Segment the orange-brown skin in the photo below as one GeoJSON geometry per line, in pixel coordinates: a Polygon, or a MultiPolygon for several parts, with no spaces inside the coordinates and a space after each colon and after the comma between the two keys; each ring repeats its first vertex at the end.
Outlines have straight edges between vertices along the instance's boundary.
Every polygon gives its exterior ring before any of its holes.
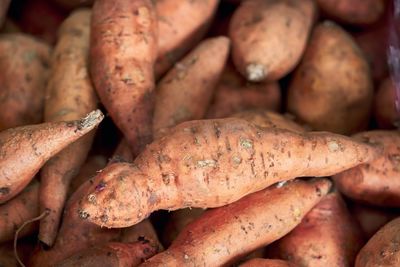
{"type": "Polygon", "coordinates": [[[276,81],[290,72],[298,63],[305,49],[309,35],[311,31],[315,9],[315,3],[311,0],[304,0],[300,1],[296,0],[249,0],[243,2],[236,10],[231,20],[229,34],[232,41],[232,53],[234,64],[239,71],[247,80],[255,82],[264,81],[276,81]]]}
{"type": "Polygon", "coordinates": [[[287,115],[286,116],[272,111],[264,110],[249,110],[234,114],[230,117],[233,117],[243,119],[256,125],[260,127],[267,128],[275,128],[284,129],[292,131],[301,133],[306,131],[305,128],[295,122],[287,115]]]}
{"type": "Polygon", "coordinates": [[[378,130],[355,134],[353,137],[358,140],[381,145],[384,149],[382,156],[377,159],[337,174],[333,177],[340,191],[347,196],[353,199],[374,205],[390,207],[400,207],[400,131],[394,130],[392,131],[378,130]]]}
{"type": "Polygon", "coordinates": [[[400,113],[397,111],[395,101],[397,97],[396,94],[396,90],[392,80],[389,76],[383,80],[379,87],[378,91],[376,93],[374,100],[374,116],[379,127],[383,129],[394,129],[397,123],[400,127],[400,113]]]}
{"type": "Polygon", "coordinates": [[[154,8],[150,0],[138,0],[134,1],[128,0],[113,1],[107,0],[99,0],[94,3],[92,13],[90,47],[90,69],[91,77],[99,97],[115,123],[122,132],[130,145],[133,154],[137,155],[152,138],[152,117],[154,102],[153,96],[154,82],[153,66],[157,53],[157,22],[154,8]]]}
{"type": "Polygon", "coordinates": [[[164,129],[178,124],[185,121],[200,119],[204,117],[212,97],[216,85],[224,68],[228,54],[230,41],[225,37],[217,37],[204,40],[182,60],[173,67],[164,77],[157,86],[155,110],[153,120],[153,133],[156,138],[164,133],[164,129]]]}
{"type": "Polygon", "coordinates": [[[287,261],[272,259],[255,258],[245,262],[246,263],[241,264],[240,267],[295,267],[298,266],[294,264],[288,261],[287,261]]]}
{"type": "Polygon", "coordinates": [[[10,0],[2,0],[0,3],[0,27],[2,26],[6,18],[6,16],[10,2],[12,1],[10,0]]]}
{"type": "Polygon", "coordinates": [[[262,109],[279,110],[281,105],[281,91],[278,82],[271,82],[251,83],[246,81],[233,67],[234,66],[227,65],[215,90],[215,93],[212,102],[206,115],[206,118],[226,118],[234,113],[250,109],[262,109]]]}
{"type": "Polygon", "coordinates": [[[0,81],[1,86],[0,95],[1,110],[0,115],[0,131],[6,129],[29,124],[39,123],[42,121],[44,98],[44,92],[48,75],[51,48],[46,44],[27,35],[19,33],[13,34],[3,34],[0,38],[0,68],[1,72],[0,81]]]}
{"type": "Polygon", "coordinates": [[[268,248],[275,252],[279,258],[290,261],[299,266],[306,266],[310,267],[323,266],[336,267],[353,266],[357,253],[363,244],[363,236],[358,224],[349,212],[339,192],[334,192],[327,195],[305,216],[300,224],[291,232],[268,248]]]}
{"type": "Polygon", "coordinates": [[[45,163],[48,160],[69,145],[95,128],[101,121],[104,117],[99,109],[90,113],[85,117],[81,119],[73,121],[52,122],[34,125],[23,126],[6,130],[0,132],[0,204],[5,202],[21,192],[45,163]]]}
{"type": "Polygon", "coordinates": [[[127,228],[122,229],[121,237],[119,238],[120,242],[126,243],[139,241],[144,240],[145,240],[154,247],[158,249],[156,250],[159,252],[164,250],[163,246],[160,242],[158,238],[157,234],[152,224],[149,219],[145,219],[139,223],[134,225],[127,228]]]}
{"type": "Polygon", "coordinates": [[[378,20],[384,12],[384,0],[317,0],[319,7],[323,13],[334,19],[345,23],[352,24],[370,24],[378,20]]]}
{"type": "Polygon", "coordinates": [[[75,266],[86,267],[110,266],[117,267],[133,267],[137,266],[147,259],[151,257],[157,253],[157,248],[152,246],[147,240],[145,240],[132,243],[109,243],[99,247],[90,248],[80,252],[54,265],[56,267],[77,267],[75,266]]]}
{"type": "MultiPolygon", "coordinates": [[[[31,184],[27,186],[21,194],[4,204],[0,205],[0,243],[7,241],[13,240],[15,232],[23,223],[39,215],[39,182],[33,180],[31,184]]],[[[37,230],[38,223],[33,223],[26,226],[19,234],[19,238],[31,234],[37,230]]]]}
{"type": "Polygon", "coordinates": [[[189,207],[209,208],[222,206],[233,202],[248,194],[261,190],[276,182],[289,180],[301,176],[329,176],[363,163],[373,160],[381,155],[381,147],[355,141],[347,137],[330,133],[297,133],[285,130],[261,128],[241,119],[229,118],[228,119],[192,121],[183,123],[171,129],[168,135],[154,141],[132,163],[118,163],[110,164],[95,177],[92,184],[81,201],[80,214],[82,218],[107,227],[124,227],[136,224],[148,216],[152,212],[160,209],[173,210],[189,207]]]}
{"type": "Polygon", "coordinates": [[[230,264],[236,261],[246,254],[255,249],[269,244],[285,235],[293,229],[313,206],[328,192],[332,183],[326,179],[317,179],[311,182],[296,181],[279,188],[274,186],[249,195],[229,205],[208,211],[184,229],[167,250],[150,259],[140,266],[218,266],[230,264]]]}
{"type": "Polygon", "coordinates": [[[157,60],[155,66],[155,74],[158,79],[167,71],[183,56],[202,39],[209,26],[218,4],[219,0],[156,0],[155,5],[158,21],[158,51],[157,60]]]}
{"type": "Polygon", "coordinates": [[[316,26],[301,63],[295,72],[288,91],[287,110],[294,115],[301,121],[309,125],[315,130],[320,130],[346,134],[354,133],[366,127],[368,122],[373,98],[373,86],[369,66],[362,53],[349,34],[344,31],[341,27],[328,20],[316,26]]]}
{"type": "MultiPolygon", "coordinates": [[[[44,118],[46,122],[64,121],[78,119],[97,107],[97,99],[89,77],[88,67],[90,19],[91,13],[89,9],[81,9],[74,12],[64,21],[59,30],[59,38],[53,53],[51,73],[46,91],[45,110],[44,118]]],[[[58,230],[63,208],[71,180],[77,175],[81,166],[84,162],[91,146],[95,132],[91,133],[70,145],[48,161],[41,171],[41,177],[40,200],[41,212],[47,210],[51,213],[40,221],[39,240],[49,246],[53,245],[58,230]]]]}
{"type": "Polygon", "coordinates": [[[397,218],[388,223],[379,230],[367,243],[360,251],[358,255],[356,260],[355,267],[395,267],[400,266],[400,252],[399,248],[400,236],[400,218],[397,218]]]}

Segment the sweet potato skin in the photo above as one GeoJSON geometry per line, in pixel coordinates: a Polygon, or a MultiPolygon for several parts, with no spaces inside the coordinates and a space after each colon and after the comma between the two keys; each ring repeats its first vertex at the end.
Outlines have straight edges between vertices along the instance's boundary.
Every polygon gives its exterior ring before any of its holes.
{"type": "Polygon", "coordinates": [[[155,108],[153,120],[153,132],[156,138],[162,134],[163,129],[173,126],[185,121],[199,119],[203,118],[210,102],[216,85],[219,79],[228,56],[230,40],[223,36],[204,40],[170,71],[166,75],[159,83],[157,87],[155,108]]]}
{"type": "Polygon", "coordinates": [[[125,0],[117,1],[99,0],[94,3],[92,13],[90,47],[90,71],[93,83],[102,103],[106,108],[114,122],[123,133],[131,147],[133,155],[137,155],[152,138],[152,117],[154,102],[153,90],[154,84],[153,66],[157,53],[157,22],[154,8],[150,0],[141,0],[135,1],[125,0]]]}
{"type": "Polygon", "coordinates": [[[230,205],[207,211],[183,230],[168,249],[145,262],[142,266],[220,266],[224,264],[232,263],[245,254],[259,247],[266,245],[283,236],[296,226],[310,209],[330,190],[331,182],[326,179],[317,179],[311,182],[298,181],[290,182],[282,187],[271,187],[249,195],[230,205]]]}
{"type": "Polygon", "coordinates": [[[44,92],[48,76],[51,50],[48,45],[27,35],[18,33],[12,34],[3,34],[0,38],[0,69],[2,73],[0,77],[0,83],[2,86],[0,93],[0,101],[2,109],[0,116],[0,131],[6,129],[29,124],[41,123],[42,119],[44,99],[44,92]]]}
{"type": "Polygon", "coordinates": [[[261,128],[243,120],[235,118],[228,119],[196,121],[185,122],[171,129],[168,135],[153,142],[132,163],[117,163],[109,165],[95,177],[92,185],[81,202],[81,217],[106,227],[124,227],[135,224],[148,216],[152,211],[160,209],[174,210],[189,207],[205,208],[222,206],[231,203],[252,192],[258,191],[274,183],[302,176],[328,176],[376,158],[382,153],[380,147],[355,141],[346,137],[330,133],[296,133],[285,130],[261,128]]]}
{"type": "Polygon", "coordinates": [[[321,10],[329,16],[342,22],[352,24],[370,24],[378,20],[384,11],[384,0],[316,0],[321,10]]]}
{"type": "Polygon", "coordinates": [[[242,2],[235,12],[231,20],[229,34],[232,41],[232,53],[234,64],[239,71],[247,80],[255,82],[264,81],[275,81],[281,78],[290,72],[298,63],[302,54],[303,54],[312,25],[315,11],[315,6],[313,1],[307,0],[300,1],[292,0],[285,0],[281,1],[271,0],[250,0],[242,2]]]}
{"type": "Polygon", "coordinates": [[[376,130],[372,131],[364,132],[352,136],[359,140],[364,140],[371,143],[381,144],[384,149],[382,156],[373,161],[353,168],[337,174],[333,177],[340,191],[347,196],[353,199],[374,205],[390,207],[400,207],[400,132],[395,130],[376,130]]]}
{"type": "Polygon", "coordinates": [[[353,266],[356,257],[359,250],[363,244],[363,236],[358,224],[350,214],[339,192],[335,191],[327,195],[305,216],[300,224],[290,233],[267,248],[273,253],[280,258],[291,262],[299,266],[330,266],[334,267],[345,266],[353,266]]]}
{"type": "Polygon", "coordinates": [[[373,99],[373,86],[369,66],[360,50],[350,36],[342,28],[330,21],[325,21],[315,27],[302,61],[295,72],[288,91],[287,110],[315,130],[321,130],[344,134],[354,133],[363,129],[367,126],[373,99]]]}
{"type": "Polygon", "coordinates": [[[290,262],[281,260],[271,259],[256,258],[245,262],[246,263],[241,264],[240,267],[295,267],[298,266],[290,262]]]}
{"type": "Polygon", "coordinates": [[[219,0],[184,0],[180,1],[172,0],[156,0],[155,5],[158,21],[158,26],[159,30],[158,37],[158,51],[157,60],[155,66],[155,74],[158,79],[160,77],[169,69],[197,43],[199,42],[206,32],[217,7],[219,0]]]}
{"type": "Polygon", "coordinates": [[[374,267],[379,266],[392,267],[399,266],[400,260],[399,246],[400,234],[400,217],[391,221],[381,228],[367,243],[360,251],[358,255],[356,260],[355,267],[374,267]]]}
{"type": "MultiPolygon", "coordinates": [[[[33,180],[31,184],[27,186],[21,194],[4,204],[0,205],[0,243],[8,241],[13,240],[16,229],[21,226],[24,222],[29,220],[39,215],[39,182],[33,180]]],[[[32,233],[36,230],[38,225],[36,222],[32,224],[28,225],[19,233],[19,237],[23,237],[32,233]]]]}
{"type": "Polygon", "coordinates": [[[396,93],[394,84],[390,77],[388,77],[382,81],[376,94],[374,100],[374,116],[378,125],[382,129],[391,129],[395,128],[395,124],[400,122],[400,115],[397,110],[395,102],[396,98],[396,93]]]}
{"type": "MultiPolygon", "coordinates": [[[[59,39],[53,53],[52,70],[46,90],[45,113],[45,122],[60,121],[78,119],[97,107],[97,98],[91,83],[88,70],[89,36],[91,13],[89,9],[81,9],[74,12],[64,21],[59,30],[59,39]]],[[[48,161],[41,171],[41,179],[40,200],[41,212],[48,209],[49,215],[42,219],[40,223],[39,239],[48,246],[52,246],[56,237],[64,204],[66,200],[68,188],[72,179],[76,176],[88,153],[94,137],[94,131],[87,135],[72,144],[48,161]]]]}

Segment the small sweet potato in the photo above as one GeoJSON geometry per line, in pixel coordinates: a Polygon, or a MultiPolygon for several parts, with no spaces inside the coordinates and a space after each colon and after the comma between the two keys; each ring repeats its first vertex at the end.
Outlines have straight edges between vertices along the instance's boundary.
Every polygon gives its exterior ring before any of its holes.
{"type": "Polygon", "coordinates": [[[212,18],[217,8],[219,0],[182,0],[178,1],[174,0],[157,0],[155,5],[158,21],[158,51],[157,60],[155,66],[155,75],[158,79],[168,70],[197,43],[200,41],[205,34],[210,24],[212,18]]]}
{"type": "Polygon", "coordinates": [[[209,208],[222,206],[233,202],[248,194],[261,190],[272,184],[302,176],[328,176],[375,159],[381,155],[381,147],[356,141],[344,136],[330,133],[297,133],[280,129],[261,128],[244,120],[234,118],[192,121],[183,123],[171,129],[168,135],[154,141],[132,163],[118,163],[110,164],[95,177],[92,184],[81,201],[80,217],[106,227],[127,227],[141,221],[154,211],[160,209],[174,210],[189,207],[209,208]]]}
{"type": "Polygon", "coordinates": [[[153,133],[156,138],[163,134],[163,129],[173,126],[185,121],[199,119],[203,118],[210,102],[216,85],[219,79],[226,62],[229,50],[229,39],[225,37],[217,37],[204,40],[170,71],[164,77],[157,86],[156,101],[153,122],[153,133]]]}
{"type": "MultiPolygon", "coordinates": [[[[0,243],[7,241],[13,240],[15,232],[23,223],[39,215],[39,182],[33,180],[30,185],[27,186],[21,194],[4,204],[0,205],[0,243]]],[[[23,229],[19,234],[19,238],[30,234],[37,230],[38,223],[32,223],[23,228],[23,229]]]]}
{"type": "Polygon", "coordinates": [[[66,147],[95,128],[101,122],[104,116],[99,109],[90,113],[85,117],[79,120],[59,122],[52,122],[34,125],[23,126],[10,129],[0,132],[0,204],[5,202],[21,192],[45,163],[49,159],[66,147]]]}
{"type": "Polygon", "coordinates": [[[270,259],[256,258],[245,262],[246,263],[241,264],[240,267],[295,267],[298,266],[288,261],[279,260],[275,259],[270,259]]]}
{"type": "Polygon", "coordinates": [[[250,109],[262,109],[279,110],[281,105],[281,91],[278,82],[265,82],[255,83],[247,82],[231,65],[227,65],[215,90],[214,96],[205,118],[211,118],[211,119],[228,117],[234,113],[250,109]]]}
{"type": "Polygon", "coordinates": [[[380,266],[391,267],[395,267],[399,266],[400,260],[400,252],[399,248],[400,236],[400,218],[396,218],[388,223],[379,230],[367,243],[360,251],[357,257],[355,267],[376,267],[380,266]]]}
{"type": "Polygon", "coordinates": [[[157,248],[154,247],[146,240],[133,243],[109,243],[99,247],[90,248],[80,252],[54,265],[56,267],[76,267],[74,266],[87,267],[109,266],[118,267],[133,267],[137,266],[144,261],[157,253],[157,248]]]}
{"type": "Polygon", "coordinates": [[[331,182],[326,179],[316,179],[310,182],[298,181],[291,182],[281,187],[271,187],[249,195],[233,203],[226,206],[207,211],[183,230],[167,250],[153,257],[140,266],[146,267],[153,266],[219,266],[234,262],[247,253],[255,249],[269,244],[285,235],[293,229],[313,206],[330,190],[331,182]]]}
{"type": "Polygon", "coordinates": [[[292,231],[269,247],[270,253],[282,259],[287,260],[299,266],[327,266],[332,267],[353,266],[357,254],[363,243],[362,233],[357,222],[350,214],[340,194],[336,191],[327,195],[305,216],[300,224],[292,231]]]}
{"type": "Polygon", "coordinates": [[[235,12],[231,20],[229,34],[232,41],[232,53],[234,64],[241,74],[249,81],[257,82],[262,81],[276,81],[292,71],[299,61],[304,51],[312,27],[315,10],[314,2],[310,0],[282,0],[278,1],[274,0],[250,0],[242,2],[235,12]]]}
{"type": "Polygon", "coordinates": [[[154,84],[153,66],[157,55],[157,23],[155,10],[151,0],[138,0],[134,1],[128,0],[111,1],[107,0],[96,0],[92,10],[90,48],[90,71],[92,80],[99,97],[115,123],[124,135],[132,150],[135,157],[152,138],[152,116],[154,104],[153,94],[154,84]]]}
{"type": "Polygon", "coordinates": [[[42,121],[44,98],[44,92],[47,81],[50,59],[50,54],[51,50],[48,45],[30,36],[19,33],[13,34],[2,34],[0,37],[0,68],[2,75],[0,75],[0,82],[1,86],[0,95],[1,110],[0,115],[0,131],[6,129],[24,125],[40,123],[42,121]]]}
{"type": "Polygon", "coordinates": [[[382,156],[373,161],[355,167],[333,176],[339,190],[347,196],[353,199],[375,205],[390,207],[400,207],[400,132],[395,130],[391,131],[379,130],[359,133],[353,136],[356,139],[371,143],[379,144],[383,146],[384,150],[382,156]]]}
{"type": "Polygon", "coordinates": [[[370,24],[378,20],[384,12],[384,0],[317,0],[320,9],[327,15],[332,18],[348,24],[370,24]]]}
{"type": "Polygon", "coordinates": [[[344,134],[354,133],[363,129],[367,126],[373,99],[373,86],[369,66],[362,53],[350,35],[339,26],[328,20],[315,27],[314,31],[301,63],[295,72],[288,91],[287,110],[296,116],[300,121],[304,122],[316,130],[321,130],[344,134]]]}
{"type": "Polygon", "coordinates": [[[387,78],[383,80],[379,87],[378,91],[376,93],[374,100],[374,116],[379,127],[383,129],[391,129],[395,128],[396,124],[400,124],[400,113],[397,111],[395,102],[396,100],[396,90],[393,82],[391,78],[387,76],[387,78]]]}

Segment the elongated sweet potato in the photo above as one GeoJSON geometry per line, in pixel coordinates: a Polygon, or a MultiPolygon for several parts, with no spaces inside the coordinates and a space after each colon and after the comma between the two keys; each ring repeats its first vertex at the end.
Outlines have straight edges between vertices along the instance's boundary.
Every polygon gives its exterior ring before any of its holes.
{"type": "Polygon", "coordinates": [[[241,264],[240,267],[295,267],[298,266],[288,261],[279,260],[273,259],[268,259],[256,258],[245,262],[246,263],[241,264]]]}
{"type": "Polygon", "coordinates": [[[219,0],[183,0],[179,1],[173,0],[157,0],[155,3],[158,21],[158,54],[155,66],[155,75],[159,78],[169,69],[197,43],[200,41],[206,32],[217,7],[219,0]]]}
{"type": "Polygon", "coordinates": [[[396,91],[393,82],[390,77],[383,80],[375,96],[374,101],[374,115],[377,123],[380,128],[387,129],[391,129],[395,128],[396,124],[400,124],[400,113],[397,111],[395,102],[396,100],[396,91]]]}
{"type": "Polygon", "coordinates": [[[219,79],[226,62],[229,50],[229,39],[225,37],[218,37],[205,40],[201,43],[171,70],[159,83],[157,87],[156,101],[153,122],[153,133],[156,137],[163,134],[163,129],[173,126],[185,121],[199,119],[203,118],[210,102],[216,85],[219,79]]]}
{"type": "Polygon", "coordinates": [[[374,205],[393,207],[400,207],[400,132],[395,130],[391,131],[377,130],[357,134],[352,137],[372,143],[381,144],[384,148],[384,154],[375,160],[350,169],[338,174],[333,177],[340,191],[347,196],[353,199],[365,202],[374,205]]]}
{"type": "Polygon", "coordinates": [[[100,247],[89,248],[89,249],[82,251],[54,265],[58,267],[73,267],[77,266],[86,267],[111,266],[116,267],[132,267],[137,266],[144,261],[157,253],[157,248],[154,247],[146,240],[133,243],[109,243],[100,247]]]}
{"type": "Polygon", "coordinates": [[[315,8],[313,1],[307,0],[283,0],[279,1],[273,0],[249,0],[241,3],[233,15],[230,26],[229,35],[232,41],[232,53],[234,64],[239,71],[247,80],[255,82],[264,81],[275,81],[281,78],[290,72],[298,63],[303,53],[312,27],[315,8]]]}
{"type": "Polygon", "coordinates": [[[334,19],[340,20],[342,22],[352,24],[370,24],[378,20],[384,11],[384,0],[316,0],[321,10],[327,15],[334,19]]]}
{"type": "Polygon", "coordinates": [[[281,105],[281,92],[278,82],[269,82],[252,83],[248,82],[235,70],[233,66],[227,65],[215,90],[215,94],[205,118],[215,119],[216,118],[224,118],[238,112],[250,109],[262,109],[279,110],[281,105]]]}
{"type": "Polygon", "coordinates": [[[400,218],[396,218],[388,223],[379,230],[368,242],[360,251],[357,257],[355,267],[375,267],[379,266],[392,267],[399,266],[400,260],[400,252],[399,248],[400,236],[400,218]]]}
{"type": "Polygon", "coordinates": [[[50,47],[44,43],[37,40],[27,35],[19,33],[13,34],[2,34],[0,38],[0,68],[1,72],[0,81],[1,86],[0,95],[1,110],[0,115],[0,131],[6,129],[29,124],[41,123],[42,119],[44,98],[44,91],[47,80],[50,57],[50,47]]]}
{"type": "Polygon", "coordinates": [[[282,115],[278,113],[272,111],[264,110],[248,110],[250,111],[245,111],[234,114],[230,117],[233,117],[243,119],[256,125],[260,127],[267,128],[275,128],[284,129],[292,131],[301,133],[302,132],[306,132],[304,128],[292,120],[291,120],[289,116],[282,115]]]}
{"type": "MultiPolygon", "coordinates": [[[[21,194],[4,204],[0,205],[0,243],[12,240],[14,237],[15,231],[25,222],[39,215],[39,182],[33,180],[31,184],[27,186],[21,194]]],[[[19,233],[19,237],[23,237],[32,233],[37,229],[38,223],[33,223],[28,225],[19,233]]]]}
{"type": "Polygon", "coordinates": [[[79,120],[62,122],[52,122],[35,125],[22,126],[10,129],[0,132],[0,195],[0,204],[5,202],[13,197],[23,190],[28,183],[32,180],[34,176],[45,163],[50,158],[75,141],[95,128],[101,121],[104,117],[99,109],[90,113],[85,117],[79,120]]]}
{"type": "Polygon", "coordinates": [[[340,194],[336,191],[327,195],[305,216],[300,224],[292,231],[287,235],[273,244],[269,249],[276,253],[275,255],[282,259],[290,261],[299,266],[328,266],[332,267],[353,266],[357,254],[363,243],[362,233],[356,221],[350,214],[340,194]]]}
{"type": "Polygon", "coordinates": [[[157,55],[157,22],[154,8],[150,0],[139,0],[135,1],[127,0],[114,1],[104,0],[97,0],[93,6],[91,26],[90,53],[90,69],[91,77],[100,98],[116,125],[120,128],[132,149],[132,154],[137,155],[147,143],[151,141],[152,131],[152,117],[154,102],[153,96],[154,82],[153,66],[157,55]]]}
{"type": "Polygon", "coordinates": [[[264,246],[280,238],[292,230],[306,214],[330,189],[331,183],[328,179],[317,179],[311,182],[295,181],[281,187],[271,187],[249,195],[232,204],[205,212],[202,216],[187,226],[179,235],[168,249],[150,259],[140,266],[219,266],[234,262],[243,255],[259,247],[264,246]]]}
{"type": "MultiPolygon", "coordinates": [[[[59,30],[59,39],[54,50],[50,78],[46,90],[45,113],[45,121],[50,122],[78,119],[97,107],[97,99],[89,77],[88,68],[89,41],[90,21],[91,12],[87,9],[82,9],[74,12],[64,21],[59,30]]],[[[72,144],[48,161],[41,171],[40,205],[42,213],[46,209],[50,212],[40,223],[39,240],[48,246],[52,246],[56,237],[63,208],[71,180],[77,175],[81,166],[84,162],[91,146],[94,135],[93,131],[72,144]]]]}
{"type": "Polygon", "coordinates": [[[92,185],[85,195],[81,202],[80,216],[99,225],[110,227],[126,227],[141,221],[153,211],[160,209],[174,210],[189,207],[205,208],[222,206],[233,202],[250,193],[258,191],[276,182],[288,180],[301,176],[328,176],[375,159],[381,155],[381,147],[356,141],[344,136],[328,133],[296,133],[285,130],[261,128],[238,118],[216,120],[192,121],[183,123],[171,129],[167,136],[154,141],[136,158],[133,164],[125,163],[110,164],[95,177],[92,185]]]}
{"type": "Polygon", "coordinates": [[[289,88],[287,106],[288,111],[296,116],[299,120],[308,124],[315,130],[322,130],[345,134],[354,133],[366,127],[368,123],[373,97],[373,86],[369,66],[362,53],[353,40],[342,28],[332,22],[326,21],[315,27],[314,31],[301,63],[295,72],[289,88]]]}

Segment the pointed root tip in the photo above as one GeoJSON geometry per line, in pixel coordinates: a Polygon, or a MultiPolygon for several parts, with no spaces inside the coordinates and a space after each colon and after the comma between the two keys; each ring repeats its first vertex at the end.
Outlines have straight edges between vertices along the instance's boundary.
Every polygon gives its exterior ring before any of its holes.
{"type": "Polygon", "coordinates": [[[94,127],[100,123],[104,118],[104,114],[98,109],[89,113],[83,118],[80,121],[79,119],[78,128],[80,130],[85,129],[89,129],[94,127]]]}

